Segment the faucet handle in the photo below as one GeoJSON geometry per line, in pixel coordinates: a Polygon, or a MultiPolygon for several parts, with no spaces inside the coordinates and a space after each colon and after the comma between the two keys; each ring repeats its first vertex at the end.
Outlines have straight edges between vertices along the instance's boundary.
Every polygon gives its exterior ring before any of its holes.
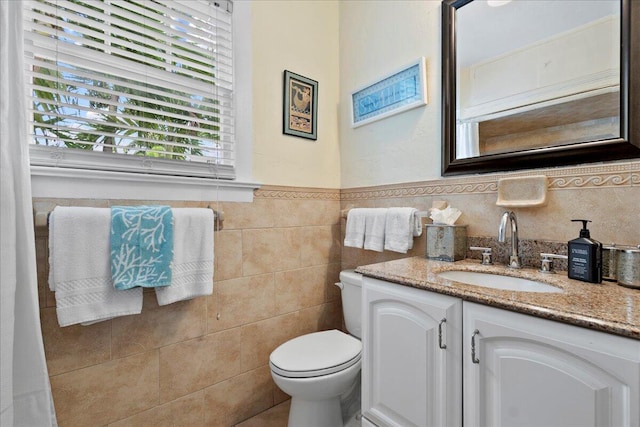
{"type": "Polygon", "coordinates": [[[541,258],[542,256],[540,272],[545,273],[551,274],[555,272],[553,268],[553,259],[568,259],[568,255],[562,255],[547,253],[540,253],[541,258]]]}
{"type": "Polygon", "coordinates": [[[492,263],[492,249],[488,247],[480,247],[472,246],[468,249],[474,251],[482,251],[482,255],[481,253],[482,259],[481,264],[484,265],[491,265],[492,263]]]}

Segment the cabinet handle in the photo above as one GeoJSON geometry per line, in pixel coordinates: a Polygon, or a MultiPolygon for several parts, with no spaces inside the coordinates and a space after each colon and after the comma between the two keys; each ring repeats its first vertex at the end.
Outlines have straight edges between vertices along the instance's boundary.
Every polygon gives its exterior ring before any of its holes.
{"type": "Polygon", "coordinates": [[[446,349],[446,344],[443,344],[443,340],[442,338],[443,332],[442,334],[443,324],[446,323],[446,318],[442,318],[438,326],[439,348],[442,349],[446,349]]]}
{"type": "Polygon", "coordinates": [[[479,360],[476,356],[476,346],[475,337],[480,333],[478,329],[475,329],[471,338],[471,353],[472,363],[477,364],[479,364],[479,360]]]}

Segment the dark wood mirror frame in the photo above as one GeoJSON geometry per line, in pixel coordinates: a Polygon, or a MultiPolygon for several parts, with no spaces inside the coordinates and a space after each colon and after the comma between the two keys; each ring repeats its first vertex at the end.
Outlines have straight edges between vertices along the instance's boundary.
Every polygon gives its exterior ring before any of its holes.
{"type": "Polygon", "coordinates": [[[540,148],[461,159],[456,158],[456,30],[455,10],[474,0],[443,0],[442,7],[442,176],[549,167],[636,158],[640,158],[640,0],[621,0],[621,41],[620,94],[621,98],[620,113],[620,138],[578,143],[570,145],[540,148]]]}

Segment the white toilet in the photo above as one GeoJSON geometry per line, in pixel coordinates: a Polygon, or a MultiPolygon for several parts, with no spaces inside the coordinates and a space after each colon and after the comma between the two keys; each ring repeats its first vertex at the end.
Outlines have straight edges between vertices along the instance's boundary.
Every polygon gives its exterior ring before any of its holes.
{"type": "Polygon", "coordinates": [[[286,393],[292,397],[288,423],[288,427],[339,427],[344,425],[342,420],[350,417],[349,409],[360,405],[353,405],[354,397],[359,403],[361,358],[362,346],[360,341],[361,333],[361,288],[362,276],[352,270],[347,270],[340,273],[340,283],[336,283],[342,290],[342,305],[346,328],[351,335],[335,330],[312,333],[289,340],[278,347],[270,354],[270,363],[271,373],[275,383],[286,393]]]}

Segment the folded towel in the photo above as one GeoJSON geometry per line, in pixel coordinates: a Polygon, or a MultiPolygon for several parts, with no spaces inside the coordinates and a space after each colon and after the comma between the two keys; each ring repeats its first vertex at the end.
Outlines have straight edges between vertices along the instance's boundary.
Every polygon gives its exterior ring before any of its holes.
{"type": "Polygon", "coordinates": [[[413,236],[421,236],[422,230],[420,219],[416,214],[417,210],[414,208],[401,208],[389,208],[386,218],[385,229],[385,238],[384,249],[386,250],[404,253],[413,248],[413,236]]]}
{"type": "Polygon", "coordinates": [[[214,220],[213,213],[210,209],[198,208],[181,208],[172,210],[174,221],[174,235],[173,279],[170,286],[156,288],[156,295],[159,305],[163,305],[200,296],[213,294],[214,246],[214,235],[213,230],[214,220]]]}
{"type": "Polygon", "coordinates": [[[379,252],[383,252],[384,248],[385,234],[385,228],[386,216],[388,209],[384,208],[373,208],[367,210],[365,217],[365,232],[364,249],[371,250],[379,252]]]}
{"type": "Polygon", "coordinates": [[[139,286],[144,287],[152,287],[167,286],[171,284],[171,263],[173,259],[173,229],[171,208],[167,206],[112,206],[111,211],[111,237],[110,241],[111,251],[111,273],[115,289],[124,290],[139,286]]]}
{"type": "Polygon", "coordinates": [[[348,211],[346,224],[344,246],[359,248],[362,248],[364,243],[366,214],[369,209],[361,208],[353,208],[348,211]]]}
{"type": "Polygon", "coordinates": [[[115,289],[111,278],[109,250],[110,234],[110,208],[56,207],[50,216],[49,235],[49,287],[55,293],[58,322],[61,327],[79,323],[90,323],[109,319],[113,317],[140,313],[142,309],[142,288],[120,291],[115,289]]]}

